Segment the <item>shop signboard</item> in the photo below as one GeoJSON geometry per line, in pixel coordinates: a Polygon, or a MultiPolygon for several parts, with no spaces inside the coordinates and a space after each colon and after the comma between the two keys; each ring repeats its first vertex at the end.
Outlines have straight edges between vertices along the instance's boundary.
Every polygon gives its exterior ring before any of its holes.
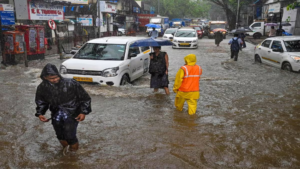
{"type": "Polygon", "coordinates": [[[71,4],[88,4],[88,0],[54,0],[56,1],[60,1],[71,2],[71,4]]]}
{"type": "Polygon", "coordinates": [[[0,9],[1,21],[2,25],[15,25],[14,7],[13,5],[9,4],[0,4],[0,9]]]}
{"type": "Polygon", "coordinates": [[[62,20],[64,19],[64,15],[63,6],[59,5],[54,5],[43,3],[33,2],[29,2],[28,7],[29,20],[47,20],[51,19],[56,20],[62,20]]]}
{"type": "Polygon", "coordinates": [[[117,11],[117,9],[115,4],[111,4],[107,3],[104,1],[100,1],[100,10],[101,12],[112,13],[116,13],[117,11]]]}
{"type": "Polygon", "coordinates": [[[280,11],[280,9],[281,5],[279,1],[278,3],[270,4],[269,5],[268,13],[272,13],[270,12],[275,13],[279,13],[280,11]]]}
{"type": "Polygon", "coordinates": [[[92,18],[77,18],[77,21],[83,24],[81,25],[83,26],[93,26],[93,22],[92,18]]]}

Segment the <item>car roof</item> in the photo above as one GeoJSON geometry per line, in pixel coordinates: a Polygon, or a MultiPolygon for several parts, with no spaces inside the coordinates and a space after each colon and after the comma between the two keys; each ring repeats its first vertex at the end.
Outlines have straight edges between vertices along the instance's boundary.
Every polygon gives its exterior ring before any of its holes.
{"type": "Polygon", "coordinates": [[[117,36],[114,36],[110,37],[106,37],[94,39],[87,42],[88,43],[96,43],[113,44],[127,44],[129,42],[133,42],[137,40],[146,39],[148,38],[144,37],[130,37],[126,36],[126,37],[117,36]]]}
{"type": "Polygon", "coordinates": [[[179,29],[177,28],[169,28],[166,30],[171,29],[179,29]]]}
{"type": "Polygon", "coordinates": [[[265,39],[268,40],[282,40],[286,41],[293,40],[300,40],[300,36],[279,36],[277,37],[273,37],[265,39]]]}
{"type": "Polygon", "coordinates": [[[183,27],[179,29],[177,30],[195,30],[191,27],[183,27]]]}

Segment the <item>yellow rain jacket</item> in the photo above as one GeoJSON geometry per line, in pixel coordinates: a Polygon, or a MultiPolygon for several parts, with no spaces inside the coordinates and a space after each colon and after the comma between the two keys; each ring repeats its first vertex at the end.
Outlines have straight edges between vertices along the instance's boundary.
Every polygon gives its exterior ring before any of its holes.
{"type": "MultiPolygon", "coordinates": [[[[188,105],[188,111],[189,115],[192,115],[196,113],[197,105],[197,100],[198,100],[200,96],[200,91],[186,92],[179,91],[180,86],[181,87],[184,76],[184,70],[180,68],[177,73],[176,75],[175,82],[173,87],[173,91],[176,93],[177,93],[175,100],[175,108],[182,112],[184,104],[186,101],[188,105]]],[[[184,58],[186,65],[192,66],[196,65],[196,56],[193,54],[189,54],[184,58]]],[[[202,74],[202,70],[200,66],[201,72],[200,76],[202,74]]]]}

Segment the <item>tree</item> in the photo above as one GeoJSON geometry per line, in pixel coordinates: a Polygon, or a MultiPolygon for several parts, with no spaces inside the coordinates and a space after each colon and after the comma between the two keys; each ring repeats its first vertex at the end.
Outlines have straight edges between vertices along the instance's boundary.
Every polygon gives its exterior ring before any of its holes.
{"type": "MultiPolygon", "coordinates": [[[[234,29],[236,25],[236,17],[238,4],[238,0],[206,0],[213,3],[216,5],[220,6],[224,11],[226,15],[227,20],[229,28],[230,29],[234,29]]],[[[240,6],[247,5],[253,3],[253,0],[240,0],[240,6]]]]}
{"type": "Polygon", "coordinates": [[[171,18],[182,18],[186,17],[195,18],[205,17],[209,14],[208,13],[210,7],[208,3],[201,0],[144,0],[142,1],[155,7],[156,7],[157,13],[159,9],[159,14],[163,16],[168,16],[171,18]]]}
{"type": "Polygon", "coordinates": [[[287,6],[287,10],[291,10],[298,6],[300,6],[300,2],[296,2],[292,3],[287,6]]]}

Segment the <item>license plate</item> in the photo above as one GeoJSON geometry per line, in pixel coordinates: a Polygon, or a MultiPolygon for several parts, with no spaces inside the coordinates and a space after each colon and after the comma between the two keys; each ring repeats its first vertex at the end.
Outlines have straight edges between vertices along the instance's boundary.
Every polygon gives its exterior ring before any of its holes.
{"type": "Polygon", "coordinates": [[[170,41],[173,41],[173,39],[170,39],[170,41]]]}
{"type": "Polygon", "coordinates": [[[180,43],[180,45],[185,46],[191,45],[188,43],[180,43]]]}
{"type": "Polygon", "coordinates": [[[77,80],[75,81],[86,82],[93,82],[93,78],[79,77],[73,77],[73,79],[77,80]]]}

